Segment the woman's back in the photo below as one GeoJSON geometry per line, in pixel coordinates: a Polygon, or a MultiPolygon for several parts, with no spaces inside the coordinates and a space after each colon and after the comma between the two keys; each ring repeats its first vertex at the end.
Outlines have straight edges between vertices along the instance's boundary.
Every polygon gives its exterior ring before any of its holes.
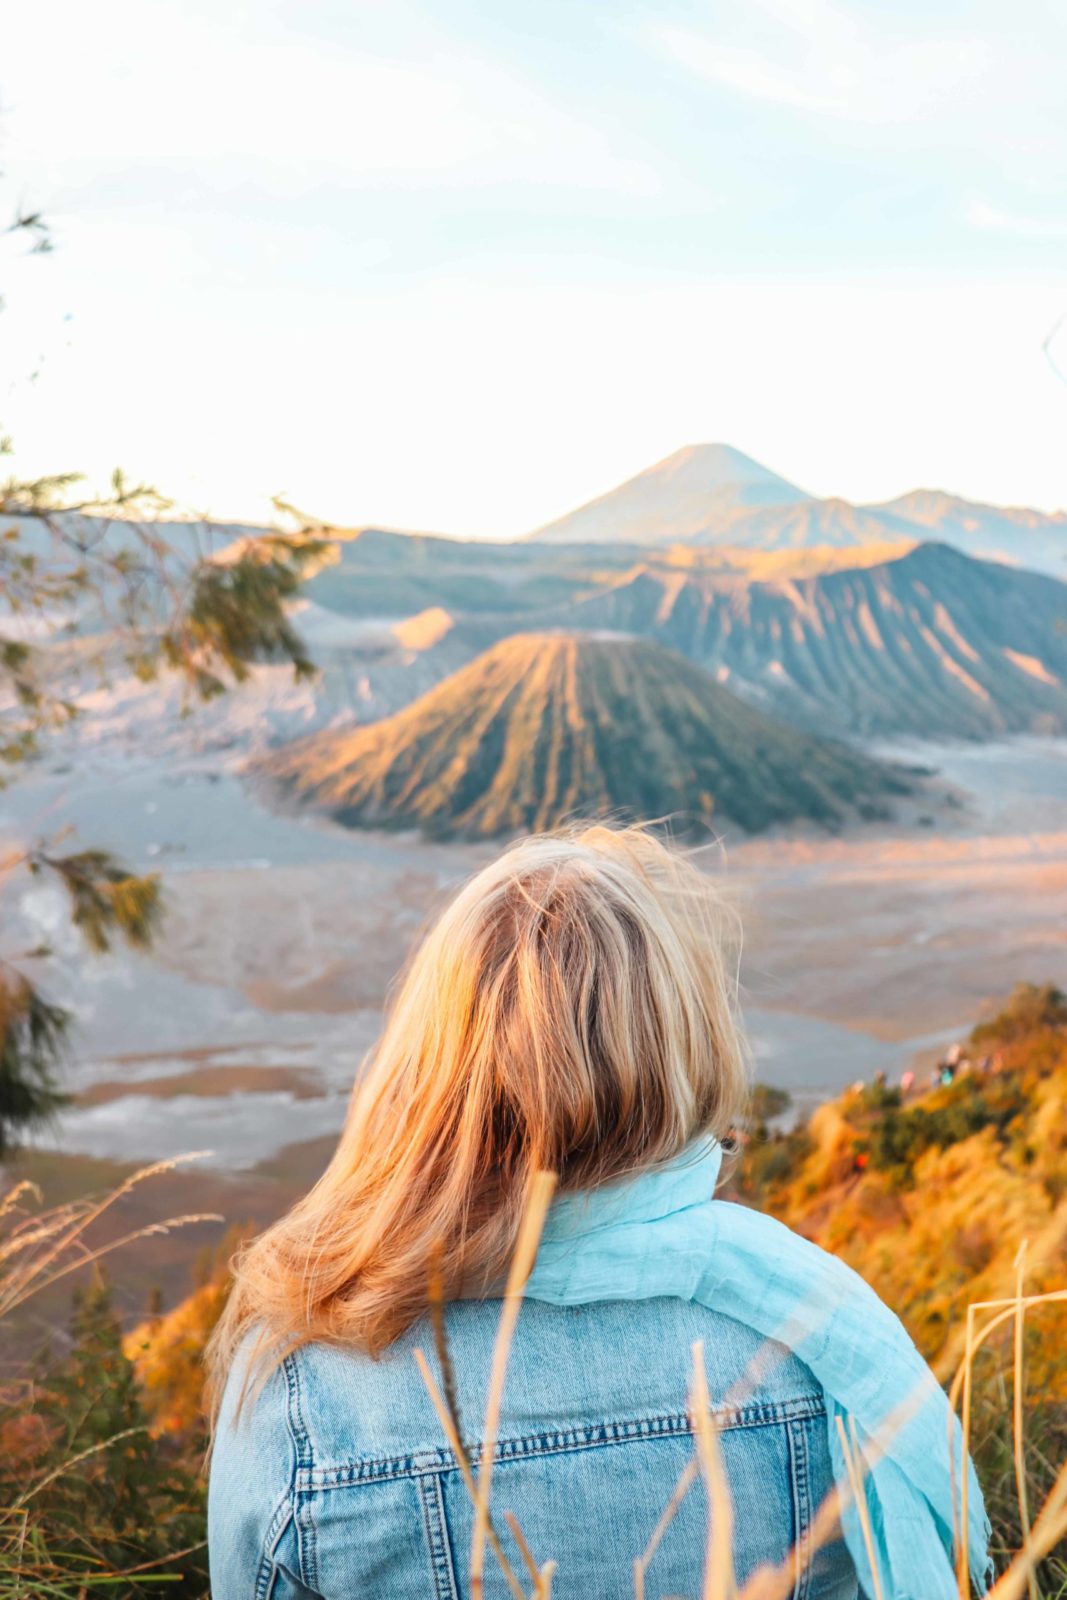
{"type": "MultiPolygon", "coordinates": [[[[693,1343],[700,1339],[734,1505],[734,1558],[739,1584],[764,1564],[796,1559],[790,1594],[813,1600],[854,1600],[858,1590],[851,1561],[840,1542],[813,1554],[807,1543],[815,1513],[832,1486],[823,1395],[810,1372],[797,1358],[731,1318],[682,1299],[657,1299],[562,1308],[532,1301],[523,1306],[509,1364],[493,1479],[493,1521],[517,1572],[523,1565],[503,1515],[513,1512],[538,1563],[557,1561],[554,1600],[613,1600],[634,1595],[634,1569],[695,1450],[688,1408],[693,1343]]],[[[417,1369],[412,1351],[421,1346],[440,1379],[430,1327],[423,1320],[377,1359],[317,1344],[302,1347],[272,1376],[258,1401],[233,1421],[242,1363],[230,1379],[217,1437],[210,1507],[214,1600],[320,1594],[327,1600],[466,1600],[473,1514],[469,1494],[417,1369]]],[[[500,1302],[463,1301],[448,1307],[446,1325],[463,1435],[476,1462],[500,1302]]],[[[648,1597],[699,1595],[708,1529],[707,1499],[698,1480],[674,1516],[647,1571],[648,1597]]],[[[491,1553],[485,1571],[486,1600],[510,1593],[491,1553]]]]}
{"type": "MultiPolygon", "coordinates": [[[[858,1588],[926,1600],[958,1595],[952,1528],[964,1525],[954,1489],[964,1441],[944,1394],[896,1318],[848,1268],[768,1217],[715,1199],[725,1140],[744,1123],[745,1062],[719,896],[708,878],[643,830],[593,827],[578,834],[521,841],[461,888],[415,953],[354,1096],[339,1145],[318,1184],[242,1255],[210,1350],[214,1397],[226,1388],[213,1468],[210,1530],[215,1600],[322,1594],[328,1600],[395,1600],[472,1594],[472,1511],[466,1486],[412,1357],[420,1344],[431,1356],[430,1287],[452,1306],[448,1316],[463,1439],[478,1459],[499,1305],[476,1297],[506,1282],[526,1293],[495,1441],[492,1500],[501,1537],[521,1565],[503,1513],[515,1514],[538,1563],[558,1562],[555,1600],[623,1597],[693,1454],[689,1414],[692,1348],[702,1344],[711,1403],[722,1409],[723,1454],[735,1504],[733,1545],[737,1580],[788,1561],[785,1592],[815,1600],[852,1600],[858,1588]],[[232,1425],[244,1359],[258,1337],[267,1386],[246,1427],[232,1425]],[[812,1518],[835,1486],[848,1550],[812,1551],[812,1518]],[[279,1370],[268,1356],[294,1351],[279,1370]]],[[[702,1483],[692,1486],[654,1554],[646,1595],[700,1593],[710,1513],[702,1483]]],[[[978,1482],[969,1468],[966,1527],[972,1576],[984,1592],[988,1533],[978,1482]]],[[[486,1595],[509,1592],[488,1557],[486,1595]]]]}

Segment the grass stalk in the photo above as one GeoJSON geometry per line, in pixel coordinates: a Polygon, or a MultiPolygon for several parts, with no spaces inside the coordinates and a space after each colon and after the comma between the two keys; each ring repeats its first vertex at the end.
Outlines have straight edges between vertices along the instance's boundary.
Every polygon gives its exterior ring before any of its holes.
{"type": "Polygon", "coordinates": [[[535,1559],[516,1516],[509,1510],[504,1513],[505,1520],[516,1542],[529,1576],[534,1584],[536,1595],[541,1576],[535,1559]]]}
{"type": "Polygon", "coordinates": [[[988,1593],[985,1600],[1019,1600],[1032,1579],[1036,1565],[1052,1552],[1062,1540],[1067,1539],[1067,1463],[1065,1463],[1058,1476],[1031,1531],[1029,1545],[1018,1553],[1007,1570],[988,1593]]]}
{"type": "Polygon", "coordinates": [[[645,1584],[648,1568],[668,1528],[688,1493],[700,1475],[699,1459],[694,1455],[687,1464],[678,1478],[671,1496],[659,1519],[641,1556],[635,1558],[634,1569],[635,1600],[645,1600],[645,1584]]]}
{"type": "Polygon", "coordinates": [[[532,1269],[556,1179],[552,1173],[538,1172],[534,1176],[509,1270],[494,1348],[483,1430],[482,1451],[470,1555],[470,1579],[472,1600],[482,1600],[485,1551],[488,1530],[493,1461],[506,1371],[526,1281],[532,1269]]]}
{"type": "MultiPolygon", "coordinates": [[[[112,1207],[145,1180],[168,1173],[205,1155],[201,1151],[147,1166],[130,1175],[120,1185],[96,1201],[70,1203],[13,1225],[0,1245],[0,1260],[5,1264],[0,1280],[0,1318],[6,1317],[29,1299],[78,1269],[88,1266],[132,1242],[203,1221],[221,1222],[225,1219],[215,1214],[189,1214],[146,1225],[104,1245],[92,1249],[84,1243],[84,1233],[112,1207]]],[[[6,1194],[0,1220],[9,1216],[23,1194],[36,1192],[31,1186],[20,1184],[6,1194]]]]}
{"type": "MultiPolygon", "coordinates": [[[[455,1419],[446,1400],[437,1385],[423,1351],[417,1348],[414,1352],[414,1359],[458,1465],[473,1504],[478,1504],[478,1486],[466,1451],[459,1434],[455,1419]]],[[[527,1600],[525,1592],[504,1552],[495,1529],[490,1519],[486,1529],[486,1537],[515,1600],[527,1600]]]]}
{"type": "Polygon", "coordinates": [[[702,1600],[731,1600],[736,1594],[736,1578],[732,1556],[734,1516],[732,1498],[723,1460],[720,1439],[710,1406],[702,1341],[697,1340],[692,1347],[693,1368],[690,1407],[701,1470],[707,1489],[709,1528],[702,1600]]]}
{"type": "Polygon", "coordinates": [[[1016,1259],[1016,1313],[1014,1319],[1013,1358],[1013,1452],[1020,1523],[1023,1539],[1023,1548],[1030,1563],[1029,1584],[1029,1600],[1040,1600],[1031,1552],[1031,1535],[1025,1464],[1024,1413],[1024,1353],[1025,1307],[1023,1303],[1027,1241],[1020,1244],[1016,1259]]]}
{"type": "Polygon", "coordinates": [[[849,1428],[846,1432],[844,1417],[837,1415],[835,1419],[845,1463],[852,1500],[859,1518],[874,1589],[872,1600],[884,1600],[878,1559],[875,1548],[861,1465],[862,1455],[860,1450],[853,1417],[848,1417],[849,1428]]]}
{"type": "Polygon", "coordinates": [[[977,1346],[975,1341],[976,1307],[972,1304],[967,1307],[962,1389],[962,1437],[960,1483],[960,1524],[957,1540],[957,1581],[960,1600],[969,1600],[970,1590],[969,1559],[969,1479],[968,1464],[970,1457],[971,1414],[973,1387],[973,1362],[977,1346]]]}

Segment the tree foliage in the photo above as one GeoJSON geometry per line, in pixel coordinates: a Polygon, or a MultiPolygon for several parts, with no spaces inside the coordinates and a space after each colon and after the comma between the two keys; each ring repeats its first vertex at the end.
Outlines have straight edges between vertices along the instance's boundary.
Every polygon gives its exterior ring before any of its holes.
{"type": "Polygon", "coordinates": [[[191,698],[211,698],[244,681],[256,661],[288,661],[299,678],[315,671],[305,646],[286,610],[304,579],[332,558],[333,547],[323,529],[307,526],[232,540],[225,529],[202,523],[159,522],[169,503],[145,485],[133,485],[116,472],[109,498],[53,503],[72,483],[70,476],[0,486],[0,515],[9,520],[0,537],[0,694],[8,700],[0,762],[9,768],[39,753],[43,736],[79,716],[79,688],[126,670],[149,682],[165,670],[179,674],[191,698]]]}
{"type": "MultiPolygon", "coordinates": [[[[264,534],[212,552],[198,534],[189,552],[148,523],[120,515],[162,504],[150,491],[115,474],[112,500],[56,509],[52,499],[71,484],[67,477],[9,486],[0,493],[0,510],[24,513],[0,539],[0,784],[41,752],[43,738],[80,716],[79,688],[125,669],[148,681],[165,671],[179,674],[191,698],[212,698],[243,682],[257,660],[287,660],[298,678],[315,670],[287,609],[305,576],[330,556],[331,546],[318,530],[264,534]],[[61,673],[54,661],[56,638],[71,641],[73,654],[63,652],[61,673]]],[[[138,950],[150,947],[164,910],[159,876],[138,874],[99,847],[64,851],[47,839],[0,860],[0,888],[15,871],[52,875],[67,894],[72,922],[93,953],[105,953],[119,940],[138,950]]],[[[40,1122],[61,1103],[52,1083],[69,1018],[40,992],[17,954],[0,951],[7,975],[0,1018],[0,1153],[20,1129],[40,1122]]]]}

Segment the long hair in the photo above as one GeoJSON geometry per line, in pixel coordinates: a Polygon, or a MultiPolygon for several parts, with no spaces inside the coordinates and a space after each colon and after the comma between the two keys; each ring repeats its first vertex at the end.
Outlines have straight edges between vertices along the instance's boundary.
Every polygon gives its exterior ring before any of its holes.
{"type": "Polygon", "coordinates": [[[599,827],[521,840],[462,887],[418,947],[389,1008],[383,1032],[355,1086],[344,1130],[327,1171],[307,1196],[246,1249],[236,1262],[233,1291],[208,1353],[216,1403],[239,1344],[256,1328],[255,1351],[280,1357],[308,1341],[328,1341],[380,1353],[427,1309],[431,1273],[449,1298],[491,1293],[506,1272],[532,1177],[541,1168],[556,1173],[561,1192],[593,1188],[676,1156],[700,1132],[725,1137],[740,1113],[746,1082],[744,1049],[735,1016],[734,922],[709,877],[644,829],[599,827]]]}

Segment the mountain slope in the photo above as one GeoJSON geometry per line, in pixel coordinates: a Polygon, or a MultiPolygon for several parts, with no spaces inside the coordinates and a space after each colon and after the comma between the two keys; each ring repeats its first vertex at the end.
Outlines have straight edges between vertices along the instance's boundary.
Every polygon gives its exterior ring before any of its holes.
{"type": "Polygon", "coordinates": [[[743,508],[710,515],[704,528],[693,539],[699,545],[725,545],[742,549],[783,552],[816,547],[857,550],[871,544],[929,537],[928,532],[911,524],[905,517],[858,506],[840,498],[812,499],[790,505],[743,508]]]}
{"type": "Polygon", "coordinates": [[[679,651],[773,712],[801,723],[869,734],[986,737],[1018,732],[1057,733],[1067,731],[1067,586],[1045,576],[976,561],[945,545],[921,544],[889,561],[808,576],[753,582],[643,563],[609,589],[570,609],[573,625],[646,636],[679,651]]]}
{"type": "Polygon", "coordinates": [[[523,634],[505,639],[402,712],[377,724],[303,740],[263,759],[258,768],[291,796],[327,810],[349,826],[422,828],[436,835],[485,836],[554,826],[569,817],[609,814],[650,819],[679,814],[683,825],[731,820],[752,831],[801,818],[836,827],[852,812],[884,815],[886,795],[909,787],[899,772],[836,743],[780,726],[712,682],[699,668],[652,643],[557,634],[523,634]]]}
{"type": "Polygon", "coordinates": [[[805,492],[734,448],[723,444],[700,444],[684,448],[616,488],[533,532],[531,540],[555,543],[611,543],[648,544],[695,541],[706,532],[710,521],[741,509],[784,505],[809,500],[805,492]]]}

